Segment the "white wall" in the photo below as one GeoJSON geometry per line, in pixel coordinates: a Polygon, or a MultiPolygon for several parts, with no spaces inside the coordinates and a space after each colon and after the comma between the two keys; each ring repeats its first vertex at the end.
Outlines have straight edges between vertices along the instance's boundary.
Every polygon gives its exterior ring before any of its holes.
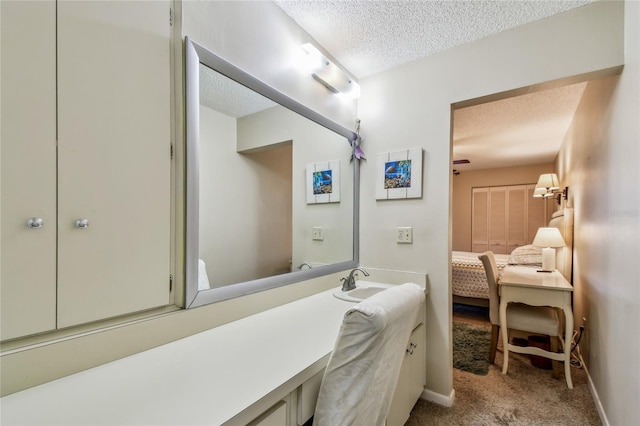
{"type": "Polygon", "coordinates": [[[291,233],[291,146],[273,148],[278,151],[269,156],[269,150],[253,154],[239,154],[236,149],[237,133],[237,120],[201,105],[200,110],[200,185],[199,210],[200,214],[199,255],[205,262],[211,288],[275,275],[288,270],[292,252],[291,233]]]}
{"type": "Polygon", "coordinates": [[[638,122],[640,115],[640,3],[628,0],[625,4],[625,66],[621,75],[593,81],[588,84],[557,161],[560,181],[570,187],[568,205],[575,208],[574,267],[574,302],[576,322],[580,326],[585,318],[586,332],[580,346],[601,407],[611,425],[637,424],[640,420],[640,408],[637,395],[640,384],[640,343],[637,332],[640,327],[640,189],[640,128],[638,122]]]}
{"type": "Polygon", "coordinates": [[[374,161],[363,163],[361,172],[361,263],[368,266],[428,272],[431,291],[427,301],[427,341],[429,345],[427,364],[427,389],[448,398],[452,391],[451,301],[449,255],[451,245],[450,212],[451,162],[451,105],[457,102],[617,66],[622,63],[622,4],[613,2],[599,2],[504,32],[365,79],[361,80],[360,116],[362,123],[363,149],[371,159],[378,153],[419,146],[424,149],[423,198],[415,200],[375,201],[375,174],[374,161]],[[395,244],[395,230],[396,226],[414,226],[414,243],[410,245],[395,244]]]}

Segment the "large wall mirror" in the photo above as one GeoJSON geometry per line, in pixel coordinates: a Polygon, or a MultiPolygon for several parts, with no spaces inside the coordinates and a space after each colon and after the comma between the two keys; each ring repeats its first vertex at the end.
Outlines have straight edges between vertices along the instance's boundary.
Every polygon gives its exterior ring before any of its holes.
{"type": "Polygon", "coordinates": [[[277,91],[187,38],[185,42],[186,74],[187,166],[186,210],[186,308],[196,307],[348,269],[358,265],[358,161],[350,162],[354,133],[277,91]]]}

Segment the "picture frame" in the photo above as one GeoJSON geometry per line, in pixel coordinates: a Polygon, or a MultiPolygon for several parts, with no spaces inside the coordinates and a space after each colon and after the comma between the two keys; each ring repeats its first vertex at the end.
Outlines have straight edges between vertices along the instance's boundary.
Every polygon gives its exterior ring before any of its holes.
{"type": "Polygon", "coordinates": [[[377,176],[376,185],[376,200],[382,200],[397,199],[422,198],[422,148],[411,148],[405,150],[390,152],[378,153],[376,163],[377,176]]]}
{"type": "Polygon", "coordinates": [[[315,163],[308,164],[306,168],[306,198],[307,204],[336,203],[340,203],[340,160],[315,163]]]}

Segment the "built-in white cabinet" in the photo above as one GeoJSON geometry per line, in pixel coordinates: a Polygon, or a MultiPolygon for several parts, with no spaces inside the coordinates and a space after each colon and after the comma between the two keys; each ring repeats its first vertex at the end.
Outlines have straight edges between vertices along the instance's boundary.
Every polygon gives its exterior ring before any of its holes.
{"type": "Polygon", "coordinates": [[[77,1],[2,1],[0,5],[2,56],[1,257],[1,336],[3,340],[81,324],[170,304],[170,28],[168,0],[152,1],[77,1]]]}
{"type": "Polygon", "coordinates": [[[546,199],[538,198],[533,198],[535,184],[473,188],[472,193],[472,252],[483,252],[488,250],[501,254],[508,254],[515,248],[522,245],[531,244],[539,227],[545,226],[547,219],[547,206],[546,199]]]}

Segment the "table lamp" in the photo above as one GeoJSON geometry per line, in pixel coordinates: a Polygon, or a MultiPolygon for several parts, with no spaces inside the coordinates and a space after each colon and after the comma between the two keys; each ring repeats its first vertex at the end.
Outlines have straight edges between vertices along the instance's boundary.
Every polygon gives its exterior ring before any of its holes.
{"type": "Polygon", "coordinates": [[[541,271],[546,272],[551,272],[555,270],[555,247],[563,247],[566,245],[558,228],[552,227],[540,227],[538,230],[532,244],[539,247],[543,247],[542,252],[542,267],[541,271]]]}

